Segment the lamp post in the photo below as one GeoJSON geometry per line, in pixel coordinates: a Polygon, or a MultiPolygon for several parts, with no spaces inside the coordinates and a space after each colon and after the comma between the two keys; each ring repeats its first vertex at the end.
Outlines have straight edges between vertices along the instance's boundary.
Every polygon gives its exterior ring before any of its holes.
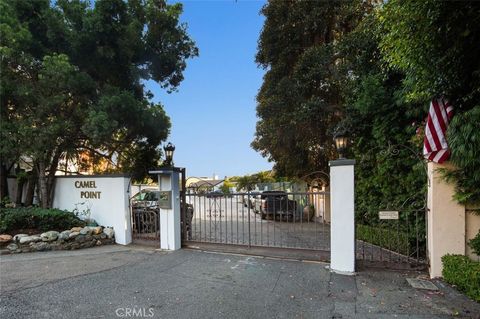
{"type": "Polygon", "coordinates": [[[350,275],[355,273],[355,222],[354,213],[355,209],[354,200],[354,170],[355,160],[351,159],[346,159],[346,152],[348,143],[348,139],[345,128],[340,127],[334,135],[334,140],[337,151],[339,155],[339,159],[330,161],[330,206],[331,210],[330,221],[330,236],[331,258],[330,269],[337,273],[350,275]]]}
{"type": "Polygon", "coordinates": [[[170,142],[165,146],[164,147],[165,157],[165,161],[164,166],[170,167],[173,166],[173,155],[175,150],[175,146],[170,142]]]}
{"type": "Polygon", "coordinates": [[[344,159],[346,158],[345,155],[348,144],[348,138],[346,134],[344,133],[338,133],[334,136],[334,140],[337,151],[339,155],[339,159],[344,159]]]}

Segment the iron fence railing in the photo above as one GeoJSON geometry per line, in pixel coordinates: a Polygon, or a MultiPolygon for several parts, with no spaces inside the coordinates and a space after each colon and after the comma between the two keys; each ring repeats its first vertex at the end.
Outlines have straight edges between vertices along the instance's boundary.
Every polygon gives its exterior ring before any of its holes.
{"type": "Polygon", "coordinates": [[[385,262],[404,263],[420,265],[427,263],[426,254],[426,232],[425,209],[405,209],[398,211],[398,219],[389,219],[383,220],[376,216],[370,216],[368,221],[357,222],[356,227],[356,243],[357,259],[366,261],[377,262],[385,262]]]}
{"type": "Polygon", "coordinates": [[[186,222],[189,229],[185,239],[189,241],[254,246],[259,246],[312,249],[317,250],[329,250],[330,242],[329,212],[328,208],[329,194],[325,192],[281,192],[271,191],[260,193],[249,192],[245,193],[221,194],[214,192],[203,194],[185,194],[186,207],[192,208],[191,220],[186,222]]]}
{"type": "Polygon", "coordinates": [[[158,206],[150,206],[144,203],[137,203],[131,205],[132,229],[132,235],[133,239],[148,240],[160,240],[160,224],[159,211],[158,206]]]}

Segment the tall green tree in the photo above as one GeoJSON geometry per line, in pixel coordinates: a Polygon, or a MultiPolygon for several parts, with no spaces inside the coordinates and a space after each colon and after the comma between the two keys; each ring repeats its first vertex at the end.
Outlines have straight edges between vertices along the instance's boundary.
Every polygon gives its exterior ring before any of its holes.
{"type": "Polygon", "coordinates": [[[0,151],[2,158],[2,165],[24,156],[31,158],[38,176],[42,207],[51,206],[54,175],[62,158],[86,151],[115,163],[117,169],[132,169],[140,177],[145,173],[147,167],[155,165],[160,153],[158,145],[168,137],[170,122],[161,104],[151,102],[153,94],[145,89],[144,82],[152,79],[168,91],[176,90],[182,79],[187,59],[198,55],[198,49],[187,34],[186,25],[178,21],[183,8],[179,3],[170,5],[162,0],[97,0],[92,6],[88,1],[76,0],[59,0],[53,4],[49,0],[27,1],[5,0],[1,2],[0,24],[1,28],[0,50],[1,54],[1,114],[2,118],[0,151]]]}
{"type": "Polygon", "coordinates": [[[361,1],[346,2],[336,1],[291,1],[271,0],[261,11],[266,18],[259,40],[256,62],[267,71],[257,97],[257,114],[258,118],[255,139],[252,144],[253,148],[275,163],[275,169],[281,176],[299,177],[313,171],[325,170],[329,159],[335,154],[332,138],[333,130],[345,109],[341,92],[346,78],[341,72],[342,57],[338,55],[337,42],[345,34],[349,33],[371,6],[361,1]]]}
{"type": "MultiPolygon", "coordinates": [[[[404,99],[403,74],[400,70],[386,69],[381,54],[382,29],[378,16],[382,9],[381,5],[375,6],[364,3],[347,2],[329,3],[317,2],[306,4],[302,2],[279,3],[272,1],[268,4],[274,8],[291,6],[296,9],[281,11],[286,18],[273,19],[274,26],[270,26],[268,14],[260,40],[259,55],[264,53],[260,48],[268,43],[263,39],[271,28],[278,26],[270,37],[274,51],[261,89],[259,93],[257,110],[260,120],[257,125],[257,136],[252,146],[272,159],[283,175],[296,176],[319,170],[327,171],[327,161],[336,157],[331,135],[339,125],[347,130],[353,142],[349,150],[349,155],[357,160],[356,171],[356,195],[357,217],[360,222],[370,223],[381,208],[400,208],[405,202],[408,207],[421,205],[424,201],[426,175],[421,158],[421,142],[416,136],[416,129],[423,116],[420,112],[415,112],[415,103],[404,99]],[[333,33],[330,37],[318,36],[319,41],[308,45],[295,45],[292,28],[297,25],[302,31],[298,32],[300,38],[312,30],[313,26],[321,26],[333,33]],[[311,21],[309,15],[321,8],[323,13],[311,21]],[[303,15],[289,15],[302,7],[303,15]],[[284,38],[294,40],[281,42],[284,38]],[[310,20],[311,27],[305,27],[310,20]],[[283,54],[274,55],[283,50],[283,54]]],[[[279,11],[270,12],[264,11],[277,17],[279,11]]]]}

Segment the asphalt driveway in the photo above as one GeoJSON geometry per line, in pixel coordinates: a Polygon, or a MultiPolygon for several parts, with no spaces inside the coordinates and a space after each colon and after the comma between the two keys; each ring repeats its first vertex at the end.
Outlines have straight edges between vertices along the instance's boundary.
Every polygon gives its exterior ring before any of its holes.
{"type": "Polygon", "coordinates": [[[418,290],[410,287],[405,278],[421,276],[425,274],[382,271],[363,271],[356,276],[347,277],[333,274],[326,269],[327,264],[260,258],[239,255],[217,254],[188,250],[173,252],[162,252],[149,248],[137,247],[106,246],[76,251],[62,251],[1,256],[0,267],[1,290],[0,318],[234,318],[419,318],[476,317],[480,312],[480,306],[439,281],[433,282],[439,287],[439,291],[418,290]]]}

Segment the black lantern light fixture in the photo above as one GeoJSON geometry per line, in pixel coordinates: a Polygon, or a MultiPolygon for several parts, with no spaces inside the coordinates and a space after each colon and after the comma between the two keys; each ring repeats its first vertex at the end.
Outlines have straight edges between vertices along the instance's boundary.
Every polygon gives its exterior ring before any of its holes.
{"type": "Polygon", "coordinates": [[[339,155],[339,159],[345,159],[347,146],[348,146],[348,137],[344,132],[340,132],[334,135],[334,140],[337,151],[339,155]]]}
{"type": "Polygon", "coordinates": [[[175,146],[170,142],[162,149],[164,149],[165,155],[165,160],[164,165],[169,167],[172,166],[173,166],[173,155],[175,150],[175,146]]]}

